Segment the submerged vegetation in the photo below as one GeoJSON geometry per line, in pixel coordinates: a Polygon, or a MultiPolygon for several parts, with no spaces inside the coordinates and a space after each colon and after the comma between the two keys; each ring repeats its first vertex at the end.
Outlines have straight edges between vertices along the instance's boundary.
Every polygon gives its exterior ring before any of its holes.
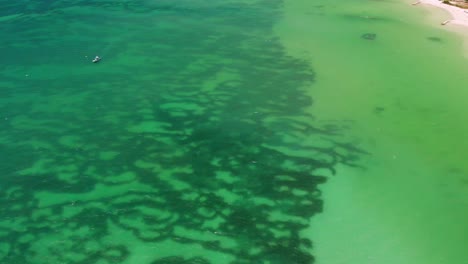
{"type": "Polygon", "coordinates": [[[335,122],[319,123],[306,109],[313,103],[304,90],[314,82],[315,74],[306,62],[287,55],[270,29],[279,16],[281,1],[242,1],[196,6],[189,1],[125,2],[115,6],[106,1],[59,1],[47,6],[15,6],[17,11],[27,7],[28,13],[6,25],[5,38],[11,42],[29,39],[21,48],[15,45],[4,46],[7,54],[17,54],[20,49],[32,57],[17,62],[10,56],[11,65],[2,69],[1,80],[9,84],[1,93],[0,111],[4,116],[0,128],[2,187],[0,191],[0,262],[10,264],[161,263],[313,263],[312,241],[300,234],[308,225],[310,218],[323,210],[318,186],[334,173],[337,163],[354,165],[362,151],[342,139],[343,125],[335,122]],[[88,44],[92,51],[100,50],[106,61],[97,66],[89,62],[69,63],[60,58],[61,49],[43,65],[43,50],[65,48],[77,53],[85,46],[75,44],[88,44]],[[106,24],[94,24],[99,9],[99,16],[109,19],[106,24]],[[58,37],[66,24],[69,35],[58,37]],[[28,67],[18,64],[27,61],[28,67]],[[24,30],[16,31],[19,24],[24,30]]]}

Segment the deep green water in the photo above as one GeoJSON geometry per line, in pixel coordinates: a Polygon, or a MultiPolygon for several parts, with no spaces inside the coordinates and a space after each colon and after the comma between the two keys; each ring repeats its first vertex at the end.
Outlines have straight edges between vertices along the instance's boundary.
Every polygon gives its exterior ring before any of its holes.
{"type": "Polygon", "coordinates": [[[309,226],[309,220],[323,209],[317,185],[326,181],[321,173],[330,174],[338,163],[354,164],[360,151],[340,138],[345,128],[340,122],[319,122],[306,110],[313,102],[305,90],[316,81],[314,69],[307,61],[288,55],[273,30],[283,11],[281,1],[240,0],[232,1],[62,1],[4,1],[0,4],[2,61],[0,75],[0,167],[1,177],[0,200],[0,263],[97,263],[313,263],[312,241],[299,233],[309,226]],[[95,54],[104,58],[99,64],[90,63],[95,54]]]}

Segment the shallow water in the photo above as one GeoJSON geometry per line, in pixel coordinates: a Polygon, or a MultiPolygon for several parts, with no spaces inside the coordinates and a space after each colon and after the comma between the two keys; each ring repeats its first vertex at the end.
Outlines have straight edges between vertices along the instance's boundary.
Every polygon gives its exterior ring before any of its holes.
{"type": "Polygon", "coordinates": [[[21,1],[0,4],[2,63],[0,67],[0,209],[0,263],[165,263],[366,263],[367,258],[384,264],[396,249],[399,263],[418,263],[413,260],[443,260],[447,263],[463,263],[462,250],[466,242],[466,191],[463,136],[468,129],[462,114],[464,92],[458,84],[467,80],[459,68],[467,65],[454,51],[461,45],[459,38],[411,18],[413,13],[393,2],[354,1],[340,6],[323,2],[238,0],[215,3],[208,1],[40,1],[21,1]],[[95,54],[104,58],[99,64],[90,63],[95,54]],[[444,61],[450,68],[441,70],[437,61],[444,61]],[[377,12],[383,4],[391,13],[377,12]],[[352,234],[359,227],[359,237],[352,234]]]}
{"type": "Polygon", "coordinates": [[[361,156],[359,169],[340,166],[336,176],[323,185],[324,212],[313,219],[312,226],[307,232],[314,242],[314,255],[319,263],[467,263],[468,227],[468,168],[466,163],[468,130],[465,106],[467,76],[464,72],[468,65],[468,61],[463,57],[462,38],[437,25],[444,14],[421,7],[416,8],[402,1],[355,1],[337,4],[321,1],[311,2],[287,2],[285,20],[276,28],[291,55],[307,57],[316,70],[316,82],[310,90],[315,103],[311,109],[322,120],[347,120],[352,124],[347,134],[358,146],[370,154],[361,156]],[[362,38],[363,34],[375,34],[375,39],[362,38]],[[435,19],[427,18],[428,13],[436,14],[435,19]]]}

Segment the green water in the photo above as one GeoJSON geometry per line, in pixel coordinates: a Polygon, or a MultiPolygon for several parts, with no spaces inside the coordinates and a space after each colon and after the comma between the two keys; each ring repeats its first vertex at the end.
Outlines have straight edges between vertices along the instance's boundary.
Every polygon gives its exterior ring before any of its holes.
{"type": "Polygon", "coordinates": [[[467,144],[463,137],[468,134],[464,109],[466,60],[460,57],[462,41],[456,35],[430,26],[424,10],[412,10],[401,2],[355,1],[340,4],[323,1],[237,0],[218,2],[200,0],[124,1],[87,0],[36,1],[24,0],[0,3],[0,46],[3,52],[0,75],[0,263],[98,263],[202,264],[209,263],[465,263],[468,228],[468,166],[464,161],[467,144]],[[95,54],[104,58],[99,64],[90,63],[95,54]]]}
{"type": "Polygon", "coordinates": [[[317,185],[326,181],[320,171],[331,171],[340,162],[353,163],[356,150],[341,139],[339,122],[318,122],[307,110],[312,100],[305,90],[316,81],[314,70],[304,59],[288,56],[273,28],[283,13],[281,1],[235,1],[216,3],[209,1],[21,1],[2,3],[2,47],[0,123],[1,164],[0,213],[0,255],[1,263],[262,263],[312,263],[311,239],[300,234],[314,215],[323,209],[317,185]],[[103,58],[99,64],[90,63],[95,54],[103,58]]]}
{"type": "Polygon", "coordinates": [[[310,109],[322,120],[349,120],[352,124],[347,135],[370,154],[361,156],[361,168],[339,167],[337,175],[319,189],[323,190],[324,212],[313,219],[311,228],[306,232],[314,242],[314,254],[318,263],[409,263],[468,263],[466,250],[468,243],[468,168],[466,161],[468,127],[466,116],[466,105],[468,76],[465,72],[468,66],[468,61],[464,57],[462,38],[438,26],[445,13],[423,7],[412,7],[409,2],[395,1],[349,1],[345,3],[327,3],[327,1],[301,2],[287,2],[285,18],[277,29],[291,55],[307,57],[316,70],[317,82],[310,90],[315,103],[310,109]],[[359,38],[366,33],[376,34],[374,40],[359,38]]]}

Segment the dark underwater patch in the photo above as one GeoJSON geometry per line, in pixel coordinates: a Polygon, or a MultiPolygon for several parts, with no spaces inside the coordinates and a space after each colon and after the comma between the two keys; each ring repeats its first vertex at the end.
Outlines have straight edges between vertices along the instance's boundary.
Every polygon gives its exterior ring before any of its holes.
{"type": "Polygon", "coordinates": [[[383,107],[375,107],[373,110],[374,113],[376,114],[380,114],[384,112],[385,110],[385,108],[383,107]]]}
{"type": "Polygon", "coordinates": [[[375,40],[377,36],[375,33],[364,33],[366,34],[362,34],[361,37],[362,39],[369,40],[375,40]]]}
{"type": "Polygon", "coordinates": [[[432,37],[427,37],[426,39],[433,42],[441,42],[443,41],[442,38],[431,36],[432,37]]]}
{"type": "MultiPolygon", "coordinates": [[[[54,8],[85,5],[97,8],[109,21],[101,26],[87,20],[87,14],[78,14],[55,23],[68,25],[71,21],[83,21],[76,31],[88,38],[89,48],[106,52],[106,63],[89,71],[52,59],[53,66],[71,73],[50,79],[31,76],[26,82],[16,74],[0,71],[0,78],[19,85],[0,90],[12,100],[0,106],[0,111],[12,117],[0,123],[1,155],[0,222],[0,263],[69,264],[124,263],[144,245],[153,264],[215,264],[214,254],[233,263],[313,263],[312,240],[302,235],[312,217],[324,209],[318,185],[326,182],[326,176],[334,174],[337,164],[355,165],[363,151],[348,142],[342,142],[341,135],[347,129],[339,122],[318,122],[308,110],[313,102],[306,91],[315,81],[315,74],[308,62],[289,56],[272,32],[273,23],[281,16],[281,1],[240,2],[197,9],[189,2],[157,2],[159,7],[144,3],[105,1],[54,2],[54,8]],[[114,43],[109,39],[118,32],[123,41],[114,43]],[[174,248],[173,252],[160,252],[163,247],[174,248]]],[[[51,50],[69,46],[76,40],[62,37],[34,44],[21,52],[32,52],[37,48],[51,50]]],[[[43,31],[50,23],[41,20],[36,26],[13,34],[12,38],[22,39],[44,33],[54,37],[55,32],[43,31]]],[[[28,67],[34,68],[36,60],[30,60],[28,67]]]]}

